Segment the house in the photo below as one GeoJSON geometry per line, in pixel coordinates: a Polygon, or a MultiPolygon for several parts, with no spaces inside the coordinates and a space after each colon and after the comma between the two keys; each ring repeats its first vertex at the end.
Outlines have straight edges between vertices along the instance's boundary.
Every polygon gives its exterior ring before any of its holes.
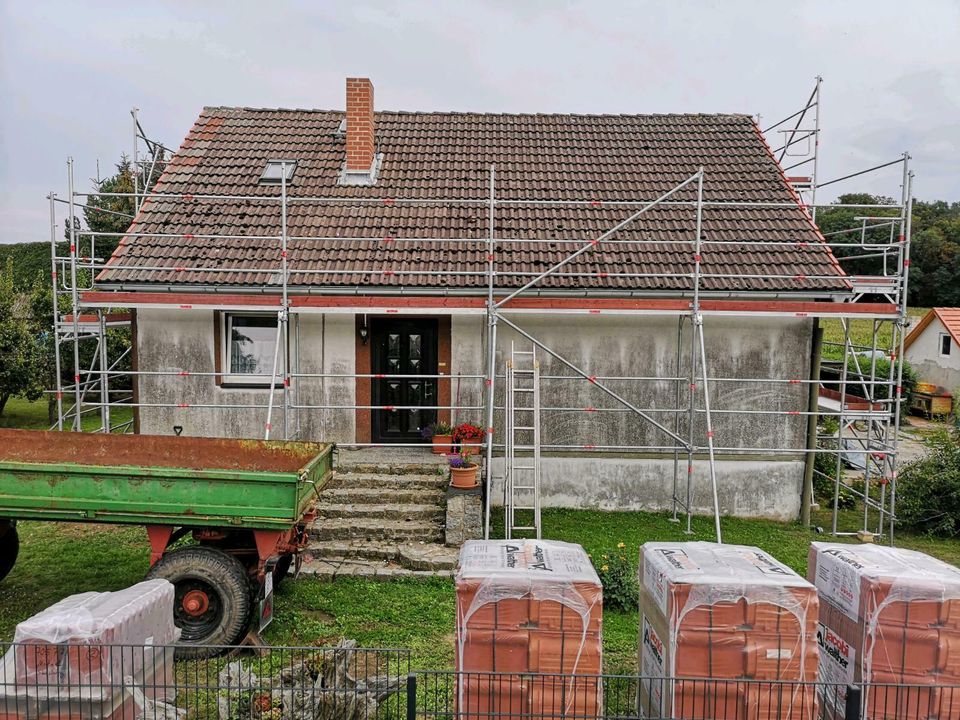
{"type": "MultiPolygon", "coordinates": [[[[437,419],[483,424],[489,268],[495,267],[494,296],[502,299],[704,168],[700,294],[703,310],[721,507],[730,514],[784,518],[797,516],[804,469],[813,330],[819,315],[841,312],[852,295],[850,284],[784,175],[752,118],[746,115],[597,115],[376,112],[370,80],[348,79],[346,111],[205,107],[85,300],[87,306],[123,306],[133,310],[138,432],[260,438],[268,413],[276,436],[354,443],[420,443],[422,426],[437,419]],[[290,319],[286,338],[277,339],[285,262],[290,319]],[[772,378],[773,384],[739,383],[738,378],[772,378]]],[[[504,306],[515,324],[682,436],[705,432],[702,408],[688,413],[690,326],[697,189],[693,181],[504,306]]],[[[570,371],[555,356],[541,352],[543,504],[625,509],[671,507],[677,473],[686,478],[672,439],[570,371]]],[[[528,338],[502,324],[496,342],[496,369],[500,375],[512,347],[529,351],[528,338]]],[[[712,508],[703,455],[697,453],[692,503],[699,511],[712,508]]],[[[497,380],[494,438],[503,426],[503,381],[497,380]]]]}
{"type": "Polygon", "coordinates": [[[904,340],[904,357],[912,366],[921,382],[937,386],[941,392],[956,395],[960,387],[960,308],[938,308],[930,309],[924,316],[910,331],[904,340]]]}

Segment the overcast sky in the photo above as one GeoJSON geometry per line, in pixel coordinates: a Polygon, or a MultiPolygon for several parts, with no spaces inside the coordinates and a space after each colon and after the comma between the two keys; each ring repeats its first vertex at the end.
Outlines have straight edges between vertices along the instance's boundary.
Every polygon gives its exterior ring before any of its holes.
{"type": "MultiPolygon", "coordinates": [[[[98,159],[106,169],[133,146],[129,109],[136,105],[148,134],[176,148],[204,104],[343,109],[345,76],[370,76],[380,109],[609,113],[690,112],[761,113],[764,127],[803,106],[818,73],[823,75],[821,182],[886,161],[908,149],[913,154],[918,198],[960,200],[960,3],[956,0],[806,2],[726,0],[621,2],[542,0],[470,0],[466,2],[369,2],[362,1],[182,2],[54,2],[46,0],[0,0],[0,243],[49,239],[47,191],[66,192],[65,157],[76,158],[79,190],[87,189],[98,159]]],[[[829,190],[899,193],[896,168],[829,190]]]]}

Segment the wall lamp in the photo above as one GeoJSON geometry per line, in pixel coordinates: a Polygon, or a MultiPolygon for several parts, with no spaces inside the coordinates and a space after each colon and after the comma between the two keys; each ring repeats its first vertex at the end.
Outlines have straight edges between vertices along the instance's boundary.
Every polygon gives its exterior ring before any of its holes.
{"type": "Polygon", "coordinates": [[[367,316],[368,315],[364,314],[362,324],[359,330],[360,338],[363,346],[367,345],[369,335],[369,331],[367,323],[367,316]]]}

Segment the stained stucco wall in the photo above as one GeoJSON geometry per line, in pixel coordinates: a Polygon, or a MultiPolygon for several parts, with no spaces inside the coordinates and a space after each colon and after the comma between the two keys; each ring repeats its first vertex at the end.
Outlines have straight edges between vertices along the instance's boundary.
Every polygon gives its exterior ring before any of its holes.
{"type": "MultiPolygon", "coordinates": [[[[567,446],[544,451],[542,497],[545,505],[628,509],[670,508],[674,461],[652,450],[673,443],[665,434],[631,413],[584,380],[542,380],[542,406],[567,408],[542,414],[542,444],[567,446]],[[647,450],[598,454],[583,452],[582,445],[642,447],[647,450]],[[585,412],[588,407],[615,412],[585,412]]],[[[727,513],[792,519],[798,512],[804,457],[760,452],[736,460],[721,448],[804,448],[806,417],[742,413],[743,408],[784,411],[805,409],[806,386],[714,382],[711,388],[721,505],[727,513]]],[[[686,374],[690,359],[689,326],[683,326],[680,337],[680,369],[677,373],[678,326],[675,318],[522,315],[510,319],[594,376],[678,377],[686,374]]],[[[808,378],[812,322],[808,320],[706,318],[708,372],[715,378],[808,378]]],[[[141,370],[175,370],[184,368],[214,372],[213,312],[201,310],[141,310],[138,317],[138,356],[141,370]]],[[[355,373],[355,324],[353,315],[303,315],[299,317],[299,371],[306,373],[355,373]]],[[[182,424],[186,435],[261,437],[267,410],[146,409],[141,410],[142,433],[170,433],[174,424],[182,424]]],[[[216,388],[211,377],[145,377],[141,377],[140,402],[207,404],[265,404],[268,391],[216,388]]],[[[622,395],[672,430],[675,419],[669,408],[688,406],[687,383],[660,379],[654,382],[608,381],[622,395]]],[[[454,315],[451,320],[451,374],[482,375],[485,363],[484,317],[454,315]]],[[[355,416],[351,410],[301,410],[302,437],[347,442],[355,440],[355,416]]],[[[355,402],[352,378],[299,380],[301,404],[351,405],[355,402]]],[[[483,380],[465,379],[450,383],[454,405],[483,406],[483,380]]],[[[530,343],[502,323],[498,335],[497,369],[502,373],[512,340],[518,349],[529,349],[530,343]]],[[[694,507],[710,510],[706,463],[698,460],[694,473],[694,507]]],[[[542,376],[572,374],[558,360],[540,352],[542,376]]],[[[480,409],[455,412],[453,421],[485,424],[480,409]]],[[[694,428],[696,442],[704,443],[703,414],[697,413],[694,428]]],[[[282,427],[282,394],[277,392],[274,428],[282,427]]],[[[688,436],[687,414],[680,415],[680,435],[688,436]]],[[[495,394],[498,407],[504,404],[502,379],[495,394]]],[[[494,426],[503,429],[503,413],[496,412],[494,426]]],[[[681,464],[680,486],[685,488],[685,467],[681,464]]]]}
{"type": "MultiPolygon", "coordinates": [[[[183,426],[183,435],[258,438],[263,436],[267,413],[267,406],[270,390],[219,387],[211,376],[142,375],[139,379],[140,403],[171,405],[185,404],[192,407],[142,407],[140,411],[140,432],[147,434],[172,434],[174,425],[183,426]],[[220,405],[235,406],[224,409],[202,408],[197,405],[220,405]]],[[[215,372],[214,312],[209,310],[138,310],[137,345],[139,371],[180,371],[211,373],[215,372]]],[[[355,367],[354,344],[355,331],[353,315],[311,315],[299,315],[291,325],[292,344],[299,344],[299,373],[352,374],[355,367]]],[[[292,410],[288,421],[291,431],[300,424],[302,437],[339,442],[353,441],[355,431],[353,410],[292,410]]],[[[307,378],[295,382],[291,394],[291,405],[350,405],[354,403],[352,378],[307,378]]],[[[282,436],[284,416],[282,391],[274,394],[273,437],[282,436]]]]}
{"type": "MultiPolygon", "coordinates": [[[[646,509],[670,508],[674,473],[673,458],[655,457],[655,449],[674,444],[668,436],[583,380],[542,380],[542,406],[569,409],[541,413],[542,444],[570,446],[545,451],[542,463],[542,502],[547,506],[646,509]],[[591,454],[576,450],[584,445],[642,447],[647,451],[591,454]]],[[[718,489],[722,511],[730,514],[790,519],[798,515],[804,456],[758,452],[738,459],[721,448],[804,448],[807,417],[742,412],[747,410],[787,412],[806,409],[806,385],[735,382],[713,382],[710,388],[715,440],[718,449],[718,489]]],[[[676,318],[513,315],[512,321],[591,375],[672,378],[687,374],[690,360],[690,327],[685,323],[679,337],[681,352],[677,373],[678,324],[676,318]]],[[[709,376],[720,378],[808,378],[812,322],[808,319],[705,319],[705,335],[709,376]]],[[[665,426],[674,430],[675,415],[670,408],[689,406],[687,382],[666,381],[609,381],[609,386],[665,426]]],[[[469,317],[454,320],[454,370],[482,367],[484,352],[481,336],[485,319],[469,317]]],[[[712,510],[706,461],[697,461],[694,470],[692,503],[700,512],[712,510]]],[[[512,341],[518,350],[530,350],[530,342],[502,323],[498,331],[497,371],[502,372],[512,341]]],[[[540,351],[542,377],[573,374],[560,361],[540,351]]],[[[695,443],[705,444],[704,414],[697,412],[694,427],[695,443]]],[[[688,437],[687,413],[679,417],[680,436],[688,437]]],[[[496,405],[503,407],[503,381],[498,381],[496,405]]],[[[502,411],[495,414],[495,428],[504,428],[502,411]]],[[[685,465],[681,462],[679,484],[685,490],[685,465]]],[[[502,497],[502,490],[494,489],[494,499],[502,497]]],[[[701,392],[696,405],[702,410],[701,392]]]]}
{"type": "Polygon", "coordinates": [[[953,342],[950,357],[945,358],[940,356],[940,336],[947,331],[936,316],[905,352],[905,358],[913,367],[921,381],[935,384],[952,393],[960,388],[960,346],[953,342]]]}

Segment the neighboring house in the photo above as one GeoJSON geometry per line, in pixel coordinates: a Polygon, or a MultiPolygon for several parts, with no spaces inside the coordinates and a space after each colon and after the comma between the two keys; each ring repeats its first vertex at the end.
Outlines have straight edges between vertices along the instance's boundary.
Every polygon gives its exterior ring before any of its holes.
{"type": "MultiPolygon", "coordinates": [[[[438,416],[435,411],[370,410],[375,405],[451,405],[466,409],[438,412],[445,421],[483,423],[488,205],[489,169],[495,164],[498,202],[495,221],[497,290],[518,288],[637,209],[615,204],[654,199],[705,167],[702,239],[730,243],[703,247],[705,328],[710,375],[725,378],[791,378],[795,384],[715,383],[712,388],[718,472],[720,499],[725,513],[786,518],[797,516],[804,463],[804,447],[814,317],[836,311],[851,295],[849,284],[783,175],[752,118],[746,115],[589,115],[374,112],[370,81],[348,80],[347,112],[205,107],[85,301],[134,308],[137,426],[142,433],[262,437],[279,304],[280,204],[243,198],[279,198],[281,171],[287,169],[291,370],[296,373],[290,422],[302,438],[352,443],[420,442],[420,428],[438,416]],[[457,379],[378,379],[376,374],[455,375],[457,379]],[[403,204],[402,198],[433,198],[433,203],[403,204]],[[557,199],[590,201],[574,205],[548,204],[557,199]],[[780,414],[741,414],[743,407],[780,414]],[[757,202],[750,207],[708,204],[757,202]],[[364,205],[337,201],[367,197],[364,205]]],[[[610,380],[609,384],[670,428],[689,391],[679,380],[689,365],[689,324],[679,317],[689,307],[695,215],[693,207],[663,204],[649,211],[607,243],[596,246],[513,303],[515,321],[593,375],[663,377],[658,382],[610,380]]],[[[558,409],[543,413],[543,503],[623,509],[669,507],[675,460],[664,434],[630,413],[590,411],[621,407],[583,380],[543,381],[543,405],[558,409]]],[[[512,343],[530,349],[520,336],[501,325],[496,366],[501,374],[512,343]]],[[[695,507],[711,509],[703,458],[697,458],[695,507]]],[[[541,353],[543,375],[571,375],[559,362],[541,353]]],[[[695,183],[672,199],[695,200],[695,183]]],[[[273,414],[273,428],[283,426],[283,404],[273,414]]],[[[702,413],[697,413],[697,441],[703,444],[702,413]]],[[[686,433],[686,412],[676,426],[686,433]]]]}
{"type": "Polygon", "coordinates": [[[904,356],[914,369],[920,381],[936,385],[947,393],[956,395],[960,385],[960,308],[932,308],[910,331],[904,340],[904,356]]]}

